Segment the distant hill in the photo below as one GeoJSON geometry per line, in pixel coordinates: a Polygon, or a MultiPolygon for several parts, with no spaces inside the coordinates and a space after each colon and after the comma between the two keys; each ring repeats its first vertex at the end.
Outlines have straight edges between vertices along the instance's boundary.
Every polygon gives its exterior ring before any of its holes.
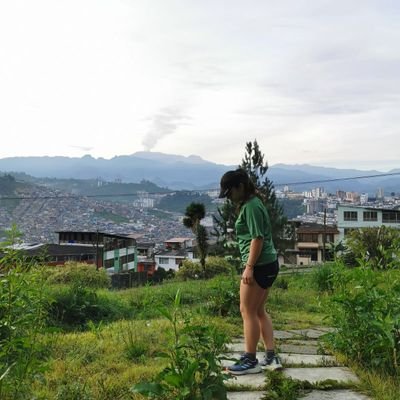
{"type": "Polygon", "coordinates": [[[57,157],[17,157],[0,159],[0,171],[24,172],[35,177],[43,177],[63,179],[75,178],[80,179],[94,179],[100,176],[103,180],[110,181],[119,180],[126,183],[138,183],[144,179],[153,182],[159,186],[163,187],[167,186],[172,189],[194,189],[203,188],[218,179],[229,167],[212,163],[195,156],[188,157],[163,155],[159,153],[140,152],[129,156],[118,156],[108,160],[101,158],[96,159],[88,155],[81,158],[57,157]]]}
{"type": "Polygon", "coordinates": [[[172,191],[170,189],[161,187],[149,181],[143,180],[141,182],[137,183],[109,182],[96,179],[67,179],[45,178],[34,178],[35,183],[53,188],[59,190],[68,192],[76,195],[99,196],[104,195],[106,196],[118,194],[128,194],[140,192],[157,193],[168,193],[172,191]]]}
{"type": "MultiPolygon", "coordinates": [[[[76,179],[95,180],[99,177],[103,180],[111,182],[116,180],[126,184],[133,183],[137,184],[144,180],[153,183],[159,188],[196,190],[214,188],[218,188],[220,178],[225,171],[238,167],[235,165],[223,165],[207,161],[198,156],[192,155],[188,157],[152,152],[138,152],[131,155],[123,156],[117,156],[109,160],[102,158],[96,159],[89,155],[80,158],[58,157],[17,157],[0,159],[0,171],[11,171],[28,174],[38,178],[76,179]]],[[[276,164],[270,167],[268,171],[269,177],[277,187],[284,184],[298,182],[308,182],[358,176],[376,175],[382,173],[378,171],[362,171],[354,169],[342,169],[313,166],[305,164],[295,165],[276,164]]],[[[400,192],[400,176],[396,176],[321,183],[311,183],[290,186],[294,190],[301,191],[320,186],[324,187],[328,192],[335,192],[339,189],[350,191],[367,192],[374,195],[379,187],[384,188],[385,193],[400,192]]],[[[399,168],[391,172],[400,172],[399,168]]]]}

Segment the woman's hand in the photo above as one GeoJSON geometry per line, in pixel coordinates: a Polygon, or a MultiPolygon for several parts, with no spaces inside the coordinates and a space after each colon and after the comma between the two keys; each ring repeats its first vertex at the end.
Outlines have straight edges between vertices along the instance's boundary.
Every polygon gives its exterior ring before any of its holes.
{"type": "Polygon", "coordinates": [[[253,284],[254,279],[253,276],[253,268],[246,266],[246,267],[243,272],[241,280],[242,280],[243,284],[249,284],[249,285],[253,284]]]}

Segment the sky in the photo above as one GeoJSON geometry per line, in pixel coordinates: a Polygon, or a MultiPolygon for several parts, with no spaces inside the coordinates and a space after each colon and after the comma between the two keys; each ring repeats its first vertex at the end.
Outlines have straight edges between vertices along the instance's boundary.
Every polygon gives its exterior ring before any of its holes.
{"type": "Polygon", "coordinates": [[[86,154],[107,158],[146,150],[187,156],[194,154],[216,163],[235,165],[242,159],[246,142],[256,139],[269,164],[307,164],[386,171],[400,167],[400,5],[398,0],[140,0],[0,0],[0,157],[57,155],[80,157],[86,154]]]}

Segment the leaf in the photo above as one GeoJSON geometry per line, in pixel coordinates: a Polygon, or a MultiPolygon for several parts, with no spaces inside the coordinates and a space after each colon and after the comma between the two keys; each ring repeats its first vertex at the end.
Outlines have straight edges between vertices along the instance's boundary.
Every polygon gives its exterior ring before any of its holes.
{"type": "Polygon", "coordinates": [[[131,391],[134,393],[138,393],[146,396],[150,395],[154,395],[161,396],[163,393],[163,388],[161,384],[157,383],[154,383],[145,382],[136,384],[132,387],[131,386],[131,391]]]}
{"type": "Polygon", "coordinates": [[[162,315],[170,321],[172,322],[173,321],[173,317],[172,315],[166,307],[159,307],[158,310],[161,314],[162,315]]]}
{"type": "Polygon", "coordinates": [[[14,362],[13,364],[9,366],[5,372],[0,376],[0,382],[5,378],[10,371],[11,369],[15,364],[14,362]]]}
{"type": "Polygon", "coordinates": [[[178,289],[175,296],[175,302],[174,300],[175,307],[179,307],[181,304],[181,293],[180,289],[178,289]]]}
{"type": "Polygon", "coordinates": [[[178,374],[174,373],[171,373],[171,374],[164,376],[164,381],[170,385],[174,387],[181,387],[184,382],[183,377],[178,374]]]}
{"type": "Polygon", "coordinates": [[[199,367],[199,363],[198,361],[194,361],[193,363],[189,365],[187,369],[185,369],[183,373],[183,377],[184,381],[186,381],[192,379],[196,371],[199,367]]]}

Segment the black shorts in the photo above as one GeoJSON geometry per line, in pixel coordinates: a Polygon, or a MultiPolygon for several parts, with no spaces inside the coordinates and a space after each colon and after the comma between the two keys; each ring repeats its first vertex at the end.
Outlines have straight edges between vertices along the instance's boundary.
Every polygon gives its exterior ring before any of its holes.
{"type": "Polygon", "coordinates": [[[254,266],[253,276],[255,280],[260,287],[264,289],[270,288],[277,277],[279,272],[279,264],[278,260],[274,261],[274,262],[266,264],[262,264],[254,266]]]}

